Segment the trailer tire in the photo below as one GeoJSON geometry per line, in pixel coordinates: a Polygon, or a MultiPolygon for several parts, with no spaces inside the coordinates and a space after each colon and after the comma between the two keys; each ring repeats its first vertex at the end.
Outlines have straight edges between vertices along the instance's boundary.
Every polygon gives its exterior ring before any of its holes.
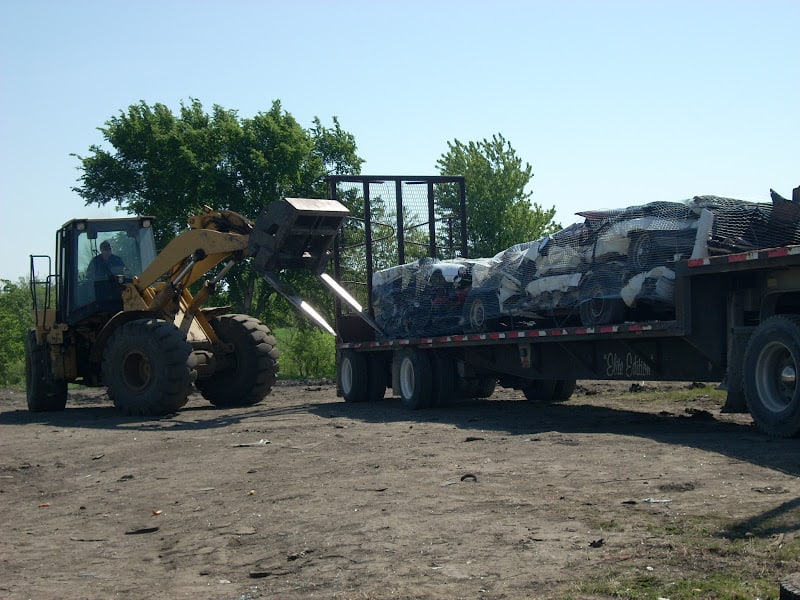
{"type": "Polygon", "coordinates": [[[427,408],[431,406],[433,386],[431,367],[427,352],[418,348],[405,348],[400,353],[398,362],[399,376],[399,386],[401,400],[406,408],[417,410],[423,408],[427,408]]]}
{"type": "Polygon", "coordinates": [[[800,315],[778,315],[766,319],[754,332],[747,345],[744,360],[744,379],[747,407],[756,424],[767,434],[780,437],[792,437],[800,435],[800,387],[797,383],[797,375],[800,368],[800,315]]]}
{"type": "Polygon", "coordinates": [[[556,380],[556,383],[553,395],[553,402],[561,402],[569,400],[575,391],[577,383],[575,378],[568,379],[562,379],[556,380]]]}
{"type": "Polygon", "coordinates": [[[112,334],[104,350],[102,366],[103,379],[107,386],[109,396],[117,408],[127,415],[163,415],[175,412],[186,404],[191,388],[193,373],[187,364],[192,349],[183,334],[171,323],[157,319],[139,319],[124,324],[112,334]]]}
{"type": "Polygon", "coordinates": [[[432,385],[431,406],[441,406],[451,402],[457,397],[459,379],[456,364],[452,357],[441,351],[432,351],[430,354],[432,373],[432,385]]]}
{"type": "Polygon", "coordinates": [[[385,396],[387,388],[390,387],[390,364],[386,357],[386,353],[380,352],[373,352],[368,354],[367,362],[368,364],[368,401],[381,401],[385,396]]]}
{"type": "Polygon", "coordinates": [[[532,380],[526,383],[521,389],[527,400],[537,402],[549,403],[554,401],[557,383],[556,379],[541,379],[539,380],[532,380]]]}
{"type": "Polygon", "coordinates": [[[466,398],[488,398],[492,396],[496,388],[496,379],[489,377],[482,377],[480,378],[463,378],[458,380],[458,387],[459,395],[466,398]]]}
{"type": "Polygon", "coordinates": [[[49,349],[47,344],[38,344],[35,330],[28,333],[25,343],[25,354],[26,394],[28,410],[34,412],[61,411],[65,409],[67,398],[67,382],[53,377],[50,365],[49,349]]]}
{"type": "Polygon", "coordinates": [[[594,272],[586,275],[580,286],[579,316],[582,324],[589,327],[623,322],[626,312],[626,306],[620,295],[621,285],[614,285],[618,278],[618,273],[609,269],[594,272]]]}
{"type": "Polygon", "coordinates": [[[221,341],[234,345],[231,359],[231,366],[195,383],[197,388],[206,400],[216,406],[232,407],[237,406],[250,406],[256,404],[269,394],[276,381],[279,367],[276,341],[269,328],[258,319],[245,314],[226,314],[213,319],[210,324],[221,341]]]}
{"type": "Polygon", "coordinates": [[[718,388],[727,390],[726,400],[721,412],[726,413],[744,413],[748,412],[744,389],[744,379],[743,374],[744,370],[743,359],[750,335],[750,331],[745,334],[733,332],[728,355],[726,374],[723,381],[725,385],[718,388]]]}
{"type": "Polygon", "coordinates": [[[343,350],[340,357],[338,368],[338,382],[342,395],[346,402],[360,403],[368,401],[369,380],[367,358],[363,353],[359,353],[352,350],[343,350]]]}

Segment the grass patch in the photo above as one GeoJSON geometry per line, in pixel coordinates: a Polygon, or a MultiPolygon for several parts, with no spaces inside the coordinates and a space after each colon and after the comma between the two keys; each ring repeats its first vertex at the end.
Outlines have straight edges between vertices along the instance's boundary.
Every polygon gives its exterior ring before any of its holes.
{"type": "Polygon", "coordinates": [[[672,600],[704,599],[721,600],[778,600],[780,580],[788,574],[800,570],[800,499],[793,499],[753,518],[741,522],[703,517],[682,517],[680,521],[650,523],[644,528],[649,536],[636,556],[628,558],[624,566],[599,564],[601,570],[579,580],[565,597],[577,599],[587,597],[623,598],[633,600],[656,600],[663,597],[672,600]]]}
{"type": "Polygon", "coordinates": [[[668,598],[672,600],[753,600],[757,597],[761,600],[778,600],[778,585],[775,579],[764,577],[753,577],[734,570],[704,574],[694,574],[687,576],[673,576],[650,573],[644,574],[611,572],[581,583],[575,595],[568,596],[576,599],[588,594],[630,600],[655,600],[659,598],[668,598]]]}

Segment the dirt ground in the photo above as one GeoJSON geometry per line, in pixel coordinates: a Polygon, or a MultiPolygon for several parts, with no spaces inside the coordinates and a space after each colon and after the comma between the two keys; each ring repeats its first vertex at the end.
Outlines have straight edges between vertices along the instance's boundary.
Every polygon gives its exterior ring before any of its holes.
{"type": "Polygon", "coordinates": [[[330,383],[279,384],[262,404],[250,408],[214,409],[196,395],[182,412],[161,420],[121,417],[100,390],[72,390],[66,411],[54,414],[28,414],[23,391],[0,390],[0,523],[0,595],[4,598],[178,598],[246,600],[256,598],[626,598],[624,581],[649,586],[648,598],[669,598],[687,578],[697,598],[706,597],[702,582],[714,574],[769,582],[769,597],[777,598],[780,576],[800,570],[800,562],[779,549],[797,546],[800,510],[800,447],[797,440],[770,439],[759,432],[746,415],[721,415],[719,395],[683,384],[646,384],[582,382],[570,402],[549,406],[527,402],[518,391],[500,390],[489,400],[467,400],[419,413],[404,409],[397,398],[363,405],[343,403],[330,383]]]}

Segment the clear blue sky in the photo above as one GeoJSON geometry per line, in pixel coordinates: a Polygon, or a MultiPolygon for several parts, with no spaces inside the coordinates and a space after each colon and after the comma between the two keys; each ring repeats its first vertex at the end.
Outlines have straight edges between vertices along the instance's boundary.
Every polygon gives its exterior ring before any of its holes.
{"type": "Polygon", "coordinates": [[[191,98],[237,110],[243,118],[268,109],[276,98],[305,127],[318,115],[326,125],[334,115],[356,138],[366,174],[436,174],[435,164],[451,140],[476,141],[501,132],[534,171],[533,199],[544,207],[555,206],[562,226],[574,222],[577,209],[620,207],[657,200],[682,200],[698,194],[716,194],[767,202],[770,186],[788,196],[800,182],[800,0],[585,1],[462,1],[162,0],[5,0],[0,5],[0,188],[5,230],[0,235],[0,278],[15,280],[28,273],[28,254],[53,254],[54,231],[70,217],[112,215],[112,208],[87,207],[71,189],[80,174],[73,153],[84,154],[103,139],[97,128],[113,115],[139,101],[164,103],[175,110],[191,98]]]}

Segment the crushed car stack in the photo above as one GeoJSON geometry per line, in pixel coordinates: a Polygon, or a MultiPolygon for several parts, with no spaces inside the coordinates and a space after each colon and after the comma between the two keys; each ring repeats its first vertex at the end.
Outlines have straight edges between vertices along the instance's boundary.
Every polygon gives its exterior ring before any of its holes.
{"type": "Polygon", "coordinates": [[[676,261],[755,249],[800,244],[800,188],[795,189],[792,201],[773,192],[771,205],[714,196],[697,196],[684,202],[657,202],[615,210],[579,212],[584,221],[542,238],[513,246],[491,258],[444,260],[424,259],[376,272],[372,281],[374,318],[387,338],[454,334],[518,328],[576,324],[594,326],[632,319],[669,318],[674,308],[674,266],[676,261]]]}

